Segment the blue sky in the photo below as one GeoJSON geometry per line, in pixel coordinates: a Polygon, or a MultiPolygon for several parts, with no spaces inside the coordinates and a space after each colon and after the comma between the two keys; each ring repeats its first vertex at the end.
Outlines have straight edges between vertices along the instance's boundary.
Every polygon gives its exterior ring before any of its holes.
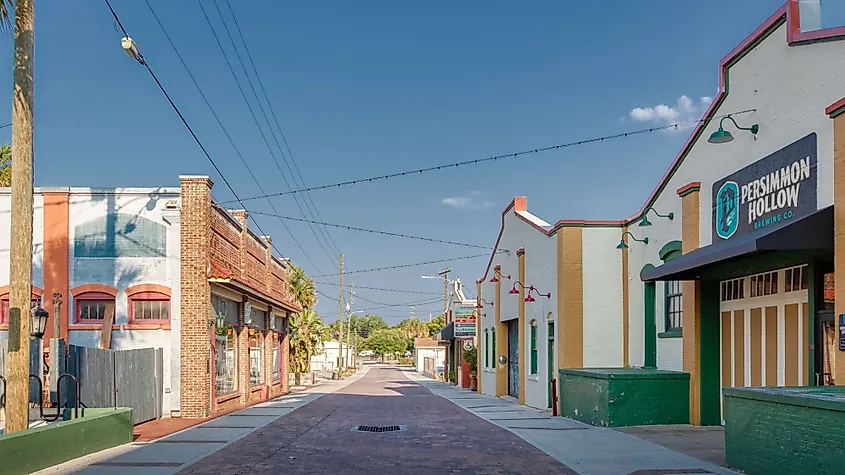
{"type": "MultiPolygon", "coordinates": [[[[237,19],[305,183],[311,186],[552,145],[698,117],[707,98],[717,91],[717,61],[783,3],[779,0],[687,2],[652,1],[556,2],[276,2],[255,0],[238,4],[237,19]]],[[[39,2],[36,17],[36,185],[117,186],[177,186],[179,174],[209,174],[216,182],[214,193],[219,201],[232,198],[144,69],[121,51],[120,34],[103,2],[39,2]]],[[[559,219],[620,219],[638,209],[683,143],[685,133],[658,133],[459,169],[310,193],[323,221],[491,246],[495,243],[502,208],[516,195],[528,195],[529,210],[551,223],[559,219]]],[[[287,189],[231,75],[196,1],[150,1],[265,192],[281,192],[287,189]]],[[[218,126],[143,1],[112,0],[124,25],[240,196],[261,194],[218,126]]],[[[486,251],[333,229],[328,230],[345,257],[347,271],[479,254],[486,251]]],[[[259,223],[280,251],[314,275],[336,272],[336,262],[319,245],[306,223],[287,223],[305,252],[297,247],[278,219],[258,216],[259,223]]],[[[444,267],[440,264],[347,276],[357,285],[439,293],[443,285],[419,277],[444,267]]],[[[395,322],[410,315],[409,303],[434,299],[438,296],[358,290],[359,297],[399,306],[375,311],[395,322]]],[[[449,264],[474,295],[474,281],[483,273],[486,257],[449,264]]],[[[232,61],[236,60],[212,0],[202,1],[232,61]]],[[[0,109],[11,111],[12,74],[0,76],[0,109]]],[[[291,195],[271,200],[281,215],[303,216],[291,195]]],[[[10,66],[13,44],[7,35],[0,42],[0,61],[10,66]]],[[[322,296],[317,308],[332,321],[338,304],[322,296]]],[[[273,212],[265,199],[246,203],[250,211],[273,212]]],[[[415,305],[420,316],[443,308],[437,303],[415,305]]],[[[834,17],[845,19],[845,7],[824,4],[834,17]]],[[[337,286],[319,284],[317,289],[336,297],[337,286]]],[[[358,299],[357,310],[379,306],[358,299]]],[[[217,0],[231,28],[225,0],[217,0]]],[[[9,141],[9,129],[0,131],[0,141],[9,141]]]]}

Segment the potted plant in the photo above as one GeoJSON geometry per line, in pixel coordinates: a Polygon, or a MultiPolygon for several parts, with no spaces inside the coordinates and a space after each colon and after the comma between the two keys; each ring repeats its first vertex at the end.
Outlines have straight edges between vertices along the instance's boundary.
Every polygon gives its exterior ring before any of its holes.
{"type": "Polygon", "coordinates": [[[470,388],[473,392],[477,390],[477,347],[473,345],[469,348],[463,351],[463,358],[464,362],[468,364],[471,368],[469,374],[470,378],[470,388]]]}
{"type": "Polygon", "coordinates": [[[456,373],[454,370],[450,370],[449,373],[449,381],[454,383],[456,380],[456,373]]]}

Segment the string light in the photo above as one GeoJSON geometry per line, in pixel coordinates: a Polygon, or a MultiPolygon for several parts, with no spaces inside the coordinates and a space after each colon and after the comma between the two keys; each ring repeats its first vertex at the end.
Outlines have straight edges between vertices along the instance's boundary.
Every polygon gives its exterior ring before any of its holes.
{"type": "Polygon", "coordinates": [[[245,201],[262,199],[268,196],[282,196],[326,189],[360,184],[418,174],[455,168],[466,165],[471,165],[534,154],[621,138],[683,127],[729,116],[734,116],[753,112],[757,109],[750,109],[727,114],[661,126],[592,138],[550,146],[543,147],[505,154],[435,166],[371,177],[306,188],[302,189],[244,198],[245,201]]]}
{"type": "MultiPolygon", "coordinates": [[[[447,262],[472,259],[482,257],[488,257],[488,254],[480,254],[478,255],[466,256],[430,261],[418,263],[406,264],[384,267],[351,271],[345,271],[343,275],[352,274],[363,273],[380,271],[419,266],[447,262]]],[[[331,274],[321,274],[313,277],[323,277],[336,276],[341,275],[338,273],[331,274]]],[[[507,251],[498,251],[502,253],[507,251]]]]}
{"type": "MultiPolygon", "coordinates": [[[[355,285],[356,290],[357,289],[373,290],[377,291],[399,293],[415,294],[430,295],[441,295],[441,293],[435,292],[418,291],[394,289],[374,287],[362,286],[355,285]]],[[[322,281],[314,281],[315,284],[328,285],[335,286],[336,288],[340,284],[335,282],[336,283],[322,281]]]]}
{"type": "Polygon", "coordinates": [[[270,213],[257,212],[253,212],[253,214],[293,221],[303,222],[316,224],[355,231],[367,232],[369,233],[389,236],[403,238],[421,240],[429,242],[446,244],[481,249],[493,249],[489,247],[452,241],[409,235],[385,231],[375,230],[345,225],[335,224],[298,218],[270,213]]]}

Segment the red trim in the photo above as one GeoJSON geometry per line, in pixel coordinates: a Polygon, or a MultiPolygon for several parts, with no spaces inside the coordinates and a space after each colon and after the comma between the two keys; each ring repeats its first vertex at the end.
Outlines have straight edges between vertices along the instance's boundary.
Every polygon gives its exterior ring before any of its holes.
{"type": "Polygon", "coordinates": [[[801,34],[798,4],[798,0],[788,0],[749,35],[719,61],[719,91],[702,118],[707,119],[698,123],[677,155],[665,173],[640,210],[625,222],[630,223],[640,218],[648,207],[652,204],[686,154],[692,147],[726,96],[726,79],[728,67],[743,54],[760,38],[785,19],[787,26],[786,41],[788,45],[804,42],[845,37],[845,27],[830,28],[801,34]]]}
{"type": "Polygon", "coordinates": [[[833,117],[838,115],[845,111],[845,96],[843,98],[827,107],[825,110],[825,114],[830,115],[832,119],[833,117]]]}
{"type": "Polygon", "coordinates": [[[112,297],[112,298],[116,298],[118,291],[116,288],[107,285],[101,284],[84,284],[70,289],[70,292],[74,299],[78,298],[79,295],[87,293],[99,293],[106,294],[112,297]]]}
{"type": "Polygon", "coordinates": [[[171,297],[171,291],[170,287],[165,286],[156,284],[141,284],[132,286],[125,289],[124,292],[128,298],[133,298],[136,294],[141,293],[154,293],[166,295],[168,298],[171,297]]]}
{"type": "Polygon", "coordinates": [[[677,193],[679,196],[683,196],[694,190],[700,190],[701,186],[701,182],[692,182],[677,189],[677,193]]]}
{"type": "Polygon", "coordinates": [[[525,254],[525,249],[523,248],[521,248],[517,250],[516,253],[517,256],[521,256],[521,255],[525,254]]]}
{"type": "MultiPolygon", "coordinates": [[[[8,294],[0,296],[0,329],[4,329],[8,330],[9,320],[10,299],[8,294]]],[[[36,302],[40,299],[34,294],[33,294],[30,302],[36,302]]]]}
{"type": "MultiPolygon", "coordinates": [[[[115,304],[115,297],[108,293],[93,291],[87,291],[82,293],[74,294],[73,324],[69,329],[78,329],[74,327],[80,325],[96,326],[96,329],[102,329],[103,325],[102,320],[92,319],[84,319],[80,318],[81,306],[77,303],[87,301],[97,301],[110,302],[113,307],[113,311],[116,311],[115,304]]],[[[92,284],[92,287],[99,285],[97,284],[92,284]]],[[[87,286],[79,286],[83,287],[87,286]]]]}
{"type": "MultiPolygon", "coordinates": [[[[33,285],[31,288],[32,295],[38,299],[40,299],[43,294],[43,289],[40,288],[33,285]]],[[[0,287],[0,299],[10,294],[10,285],[5,285],[0,287]]]]}
{"type": "Polygon", "coordinates": [[[136,319],[134,313],[135,308],[134,303],[137,302],[167,302],[168,318],[171,314],[171,302],[170,295],[152,291],[134,293],[128,300],[128,307],[127,312],[130,325],[159,325],[166,324],[169,326],[170,319],[136,319]]]}

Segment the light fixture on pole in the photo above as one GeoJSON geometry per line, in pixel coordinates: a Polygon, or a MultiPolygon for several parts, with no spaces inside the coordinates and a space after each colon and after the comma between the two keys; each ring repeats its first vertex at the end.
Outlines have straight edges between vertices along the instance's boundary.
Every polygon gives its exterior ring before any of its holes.
{"type": "Polygon", "coordinates": [[[476,306],[477,309],[481,309],[483,308],[483,304],[488,304],[486,305],[494,306],[494,302],[492,301],[489,302],[482,298],[483,299],[479,299],[479,301],[477,305],[476,306]]]}
{"type": "Polygon", "coordinates": [[[759,124],[754,124],[749,128],[740,127],[734,119],[729,115],[722,118],[720,121],[718,130],[710,135],[708,142],[714,144],[720,144],[730,142],[734,140],[733,134],[723,129],[723,124],[725,120],[729,119],[738,130],[742,130],[749,131],[756,139],[756,135],[759,131],[759,124]]]}
{"type": "Polygon", "coordinates": [[[649,237],[645,237],[642,239],[638,239],[630,232],[626,231],[626,232],[622,234],[622,238],[616,248],[622,250],[627,249],[630,247],[626,244],[624,239],[625,235],[629,235],[635,241],[642,242],[647,245],[649,241],[649,237]]]}
{"type": "MultiPolygon", "coordinates": [[[[494,276],[490,279],[489,283],[496,283],[500,281],[499,278],[498,279],[496,275],[494,272],[494,276]]],[[[511,279],[511,276],[509,275],[504,275],[499,272],[499,276],[500,276],[509,280],[511,279]]]]}
{"type": "Polygon", "coordinates": [[[670,212],[664,215],[659,213],[651,207],[648,207],[643,214],[643,217],[639,224],[640,227],[645,227],[653,225],[648,219],[647,215],[649,211],[652,211],[656,216],[669,219],[670,221],[674,219],[674,213],[670,212]]]}

